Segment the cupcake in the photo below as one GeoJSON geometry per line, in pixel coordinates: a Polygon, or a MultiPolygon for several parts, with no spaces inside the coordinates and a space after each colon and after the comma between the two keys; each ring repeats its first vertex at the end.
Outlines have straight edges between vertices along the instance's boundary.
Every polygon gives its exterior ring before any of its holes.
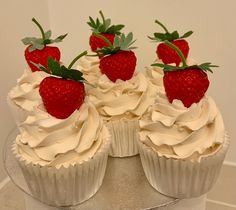
{"type": "Polygon", "coordinates": [[[53,43],[62,41],[65,38],[66,34],[58,37],[54,40],[50,39],[51,35],[51,31],[44,32],[42,27],[34,17],[32,20],[37,26],[40,30],[42,36],[41,38],[29,37],[22,39],[22,42],[27,46],[24,53],[26,61],[30,69],[26,69],[22,76],[17,80],[17,85],[13,88],[10,91],[7,98],[9,106],[13,115],[14,120],[15,120],[17,125],[24,121],[30,113],[32,111],[42,102],[38,92],[39,84],[46,76],[45,72],[42,72],[35,64],[40,64],[46,67],[48,66],[48,58],[50,57],[58,61],[60,60],[60,51],[57,47],[49,46],[48,45],[53,43]]]}
{"type": "Polygon", "coordinates": [[[211,71],[211,67],[217,67],[210,63],[206,63],[199,65],[187,65],[181,50],[168,41],[164,41],[166,45],[176,50],[182,61],[182,65],[178,67],[164,64],[156,64],[156,66],[163,67],[164,73],[163,82],[165,91],[159,92],[155,103],[142,118],[140,121],[140,139],[138,143],[142,165],[146,176],[150,184],[158,191],[169,196],[179,198],[188,198],[201,196],[209,191],[217,180],[229,143],[229,139],[226,133],[222,117],[213,99],[209,96],[204,95],[209,85],[209,81],[206,72],[211,71]]]}
{"type": "Polygon", "coordinates": [[[37,109],[37,113],[29,116],[21,126],[22,133],[16,137],[16,142],[13,146],[13,151],[20,166],[30,191],[34,197],[47,204],[60,207],[65,206],[75,205],[88,199],[97,192],[102,183],[105,172],[108,154],[110,145],[109,142],[109,134],[108,130],[104,125],[95,108],[86,98],[84,104],[67,118],[62,120],[51,116],[44,110],[37,109]]]}
{"type": "Polygon", "coordinates": [[[196,197],[206,193],[212,188],[217,178],[228,147],[229,142],[225,130],[223,121],[220,113],[215,104],[214,100],[210,97],[206,96],[198,103],[186,108],[180,100],[174,100],[171,105],[165,95],[162,94],[150,111],[140,122],[140,138],[139,145],[140,155],[144,171],[149,182],[155,189],[164,194],[172,197],[181,198],[185,198],[196,197]]]}
{"type": "MultiPolygon", "coordinates": [[[[85,95],[85,91],[84,87],[82,74],[78,70],[70,69],[76,60],[72,61],[68,68],[61,64],[57,61],[49,58],[48,68],[38,65],[39,68],[51,74],[40,83],[39,92],[42,98],[43,104],[33,111],[21,125],[21,133],[17,136],[16,141],[13,146],[13,151],[21,168],[27,184],[33,196],[42,202],[50,205],[59,207],[75,205],[88,199],[97,192],[102,183],[105,172],[108,154],[110,146],[110,136],[108,130],[104,125],[95,107],[85,95]]],[[[77,59],[87,53],[85,52],[76,57],[77,59]]]]}
{"type": "Polygon", "coordinates": [[[97,87],[89,91],[89,96],[91,100],[95,105],[99,113],[102,117],[109,129],[112,137],[112,141],[111,146],[110,155],[115,157],[119,157],[132,156],[138,154],[138,150],[136,142],[138,138],[138,130],[139,128],[138,123],[139,119],[147,109],[150,105],[154,103],[154,97],[156,93],[155,87],[149,82],[141,72],[138,72],[129,80],[124,81],[118,80],[114,83],[108,79],[106,75],[101,76],[97,84],[97,87]]]}
{"type": "Polygon", "coordinates": [[[133,43],[132,39],[133,35],[130,32],[126,37],[123,33],[121,36],[116,36],[113,46],[105,37],[98,35],[97,36],[109,43],[109,48],[108,46],[97,51],[101,57],[99,67],[101,69],[102,75],[99,79],[95,88],[89,89],[88,94],[91,100],[95,105],[99,113],[103,118],[111,133],[111,146],[110,155],[114,157],[121,157],[132,156],[138,154],[137,142],[138,134],[138,121],[139,119],[150,105],[154,103],[155,87],[146,78],[142,72],[135,72],[136,62],[136,57],[132,49],[131,44],[133,43]]]}

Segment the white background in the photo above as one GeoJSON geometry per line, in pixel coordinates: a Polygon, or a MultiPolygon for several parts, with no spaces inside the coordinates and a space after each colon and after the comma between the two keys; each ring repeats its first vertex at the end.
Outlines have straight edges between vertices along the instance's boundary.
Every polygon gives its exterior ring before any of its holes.
{"type": "MultiPolygon", "coordinates": [[[[62,0],[43,0],[39,1],[31,0],[18,1],[8,0],[0,0],[0,55],[1,73],[0,82],[1,86],[0,93],[0,131],[1,135],[0,144],[1,148],[9,131],[15,126],[6,102],[6,96],[10,88],[14,86],[17,78],[21,75],[26,67],[26,63],[24,59],[24,51],[25,47],[20,41],[24,36],[40,35],[39,31],[31,21],[33,16],[44,26],[45,30],[50,28],[53,32],[53,37],[66,33],[69,34],[62,43],[58,44],[62,53],[62,61],[67,64],[79,53],[89,48],[88,42],[88,38],[91,32],[87,23],[89,16],[96,17],[99,15],[97,11],[102,10],[106,17],[111,17],[114,24],[122,23],[126,25],[125,30],[126,33],[132,31],[137,40],[135,44],[138,48],[136,52],[138,59],[138,64],[136,70],[141,70],[152,63],[155,58],[155,52],[156,44],[149,41],[147,36],[161,29],[154,23],[154,19],[158,19],[166,25],[171,31],[176,29],[182,34],[189,30],[193,30],[194,34],[188,38],[190,49],[190,53],[189,57],[193,58],[200,63],[208,61],[221,66],[215,70],[214,74],[209,75],[211,83],[207,94],[213,96],[224,117],[226,127],[231,137],[231,146],[225,160],[236,164],[236,121],[235,117],[236,101],[236,90],[235,86],[236,70],[235,66],[236,54],[236,44],[235,40],[236,36],[236,0],[230,0],[221,1],[217,0],[181,0],[177,1],[169,0],[121,0],[117,1],[113,0],[105,1],[106,0],[88,1],[72,0],[68,1],[62,0]]],[[[2,158],[0,158],[0,182],[5,176],[2,165],[2,158]]]]}

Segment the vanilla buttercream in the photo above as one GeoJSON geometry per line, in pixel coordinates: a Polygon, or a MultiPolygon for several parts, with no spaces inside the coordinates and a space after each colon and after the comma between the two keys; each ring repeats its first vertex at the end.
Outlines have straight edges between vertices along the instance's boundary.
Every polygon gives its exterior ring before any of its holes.
{"type": "Polygon", "coordinates": [[[95,105],[98,111],[105,120],[130,119],[140,118],[150,105],[154,103],[156,92],[157,91],[154,85],[147,80],[143,73],[137,72],[131,79],[126,81],[118,80],[114,83],[108,79],[106,75],[102,75],[99,79],[96,88],[90,89],[88,93],[91,100],[95,105]]]}
{"type": "Polygon", "coordinates": [[[33,114],[29,116],[21,126],[22,128],[22,133],[18,135],[16,140],[19,155],[26,161],[44,166],[45,165],[60,167],[61,165],[65,166],[85,161],[93,157],[100,147],[103,142],[108,136],[108,132],[103,125],[98,113],[93,105],[86,99],[84,104],[67,118],[65,119],[58,119],[50,115],[41,106],[41,109],[37,109],[33,114]]]}
{"type": "Polygon", "coordinates": [[[15,87],[11,89],[8,95],[9,100],[15,105],[19,107],[28,112],[31,112],[37,106],[42,103],[41,96],[40,98],[39,91],[39,86],[41,82],[44,78],[48,76],[48,74],[42,71],[38,71],[32,72],[28,69],[26,69],[23,74],[17,81],[17,83],[15,87]]]}
{"type": "MultiPolygon", "coordinates": [[[[99,60],[98,56],[82,56],[78,61],[77,69],[83,73],[83,77],[90,83],[94,85],[96,84],[99,78],[102,74],[99,67],[99,60]]],[[[90,52],[87,54],[91,55],[95,55],[96,54],[90,52]]]]}
{"type": "Polygon", "coordinates": [[[145,66],[144,75],[151,81],[149,82],[153,83],[156,87],[157,85],[158,91],[164,91],[163,80],[164,73],[162,69],[158,67],[152,66],[147,66],[146,68],[145,66]]]}
{"type": "Polygon", "coordinates": [[[168,157],[179,158],[183,159],[188,158],[198,158],[202,155],[207,155],[221,146],[224,140],[225,130],[222,117],[212,97],[206,96],[198,103],[194,103],[187,109],[180,100],[175,100],[170,104],[164,93],[160,93],[155,104],[143,118],[140,122],[140,140],[149,146],[159,154],[168,157]]]}

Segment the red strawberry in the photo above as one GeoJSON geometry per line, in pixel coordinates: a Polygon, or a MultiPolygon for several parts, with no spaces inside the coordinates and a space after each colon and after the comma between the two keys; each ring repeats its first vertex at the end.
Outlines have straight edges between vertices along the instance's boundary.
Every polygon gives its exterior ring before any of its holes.
{"type": "Polygon", "coordinates": [[[136,63],[136,57],[133,51],[120,51],[118,53],[103,57],[100,61],[100,66],[101,72],[107,76],[110,80],[114,82],[118,79],[120,79],[124,81],[129,79],[132,78],[135,69],[136,63]]]}
{"type": "MultiPolygon", "coordinates": [[[[158,24],[165,30],[165,33],[154,33],[154,37],[148,37],[152,40],[160,42],[168,41],[177,46],[182,52],[182,55],[183,53],[185,60],[188,56],[189,50],[189,46],[187,41],[184,39],[182,39],[188,37],[194,32],[190,31],[187,32],[183,35],[181,37],[177,31],[170,33],[164,25],[157,20],[154,22],[158,24]]],[[[157,56],[160,60],[161,59],[164,64],[168,64],[175,63],[178,67],[181,61],[181,60],[177,53],[170,47],[164,43],[162,43],[158,45],[156,50],[157,56]]]]}
{"type": "Polygon", "coordinates": [[[82,73],[75,69],[71,69],[72,65],[82,56],[88,53],[85,51],[75,58],[69,66],[68,68],[61,64],[57,61],[50,57],[49,56],[47,68],[44,67],[40,64],[35,64],[39,69],[44,71],[50,74],[57,76],[58,77],[51,76],[44,78],[40,84],[39,92],[43,102],[44,106],[48,113],[55,117],[60,119],[64,119],[70,116],[75,110],[80,108],[83,103],[85,96],[85,91],[84,84],[80,81],[83,81],[82,73]]]}
{"type": "Polygon", "coordinates": [[[109,46],[110,47],[105,47],[99,50],[97,50],[98,55],[103,57],[100,60],[100,66],[101,72],[107,76],[110,80],[114,82],[118,79],[120,79],[124,81],[127,80],[131,79],[135,70],[136,64],[136,57],[134,53],[134,52],[130,50],[136,48],[134,47],[129,47],[135,42],[131,40],[134,38],[132,33],[128,33],[127,38],[123,33],[122,35],[118,37],[117,35],[115,36],[113,46],[106,38],[102,36],[97,34],[96,36],[97,36],[105,41],[109,46]]]}
{"type": "MultiPolygon", "coordinates": [[[[181,61],[180,57],[178,55],[175,51],[165,44],[164,43],[160,43],[157,47],[156,53],[157,53],[158,58],[162,60],[164,62],[162,63],[168,64],[175,63],[178,67],[181,61]]],[[[182,52],[185,58],[186,59],[188,55],[189,51],[189,47],[187,41],[183,39],[179,39],[177,40],[171,41],[171,43],[178,47],[182,52]]]]}
{"type": "Polygon", "coordinates": [[[115,35],[119,35],[120,34],[120,30],[125,26],[120,24],[118,25],[111,25],[111,20],[109,19],[105,19],[103,14],[102,11],[99,11],[100,14],[102,19],[102,23],[97,17],[96,21],[92,20],[94,19],[90,17],[89,18],[90,21],[86,23],[91,27],[91,28],[93,32],[89,39],[89,43],[92,51],[96,52],[97,49],[102,48],[108,46],[106,42],[103,41],[103,40],[96,36],[94,36],[94,32],[95,34],[99,34],[105,37],[113,44],[114,39],[115,35]]]}
{"type": "Polygon", "coordinates": [[[192,67],[194,68],[189,68],[182,70],[178,70],[167,72],[165,72],[163,80],[166,93],[170,103],[175,99],[178,99],[182,101],[185,106],[185,107],[189,107],[194,103],[195,103],[199,102],[204,95],[208,88],[209,84],[209,82],[207,74],[200,69],[196,68],[192,67]]]}
{"type": "MultiPolygon", "coordinates": [[[[90,37],[89,42],[91,49],[93,52],[97,52],[95,51],[100,48],[100,49],[109,45],[105,44],[107,43],[105,42],[101,39],[92,34],[90,37]]],[[[101,35],[105,37],[113,44],[115,35],[113,34],[101,33],[101,35]]]]}
{"type": "Polygon", "coordinates": [[[55,118],[63,119],[67,118],[69,116],[77,109],[82,105],[84,100],[85,94],[84,84],[80,82],[76,81],[53,77],[47,77],[40,83],[40,87],[39,91],[43,101],[45,108],[50,115],[57,117],[55,118]]]}
{"type": "Polygon", "coordinates": [[[42,38],[27,37],[23,39],[22,40],[23,43],[28,46],[25,50],[25,58],[29,66],[33,72],[39,70],[36,66],[32,64],[32,62],[38,64],[40,64],[46,67],[47,67],[47,62],[49,57],[51,57],[55,60],[59,61],[60,59],[60,50],[56,47],[50,47],[46,45],[51,44],[55,42],[59,42],[63,40],[66,36],[68,34],[62,35],[60,36],[55,39],[54,40],[50,39],[51,35],[51,31],[44,32],[41,26],[36,20],[34,17],[32,20],[39,28],[41,32],[42,36],[42,38]]]}
{"type": "Polygon", "coordinates": [[[206,73],[208,71],[212,72],[211,67],[218,67],[215,65],[211,65],[211,63],[204,63],[200,65],[187,66],[184,56],[179,48],[178,48],[173,44],[171,42],[165,41],[166,46],[167,45],[175,51],[181,59],[183,65],[180,67],[162,64],[152,64],[155,66],[163,67],[164,73],[163,81],[166,94],[170,103],[175,99],[181,100],[185,107],[190,107],[194,103],[198,103],[202,98],[207,90],[209,86],[209,82],[208,77],[206,73]]]}
{"type": "Polygon", "coordinates": [[[31,63],[39,63],[44,66],[47,67],[47,61],[49,56],[50,56],[55,60],[60,61],[60,52],[58,48],[56,47],[47,46],[45,47],[41,50],[36,49],[30,52],[29,49],[31,46],[30,44],[25,50],[25,58],[29,66],[33,72],[39,70],[36,66],[31,63]]]}

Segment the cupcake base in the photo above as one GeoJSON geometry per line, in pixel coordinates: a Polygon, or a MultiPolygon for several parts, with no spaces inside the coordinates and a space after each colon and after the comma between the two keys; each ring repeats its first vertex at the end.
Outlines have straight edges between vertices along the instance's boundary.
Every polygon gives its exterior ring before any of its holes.
{"type": "Polygon", "coordinates": [[[165,195],[177,198],[187,198],[198,197],[208,192],[212,187],[216,181],[220,172],[221,167],[227,150],[229,145],[229,139],[226,135],[224,143],[220,149],[215,153],[206,157],[202,157],[200,161],[194,160],[180,159],[168,158],[164,156],[160,156],[150,148],[145,145],[139,141],[138,144],[142,165],[147,179],[153,188],[165,195]]]}
{"type": "Polygon", "coordinates": [[[138,150],[137,141],[139,136],[138,135],[138,128],[139,130],[138,120],[126,120],[128,121],[121,120],[117,120],[115,121],[111,121],[107,123],[107,126],[110,132],[111,136],[111,145],[109,155],[113,157],[124,157],[133,156],[138,154],[138,150]]]}
{"type": "Polygon", "coordinates": [[[42,202],[49,205],[54,206],[61,207],[72,206],[78,204],[87,200],[95,194],[98,190],[102,184],[105,172],[110,145],[110,141],[111,140],[107,139],[99,150],[94,157],[89,160],[79,164],[72,165],[66,168],[62,165],[59,169],[54,167],[45,166],[41,166],[37,164],[29,163],[21,158],[17,153],[17,147],[15,143],[13,146],[13,151],[16,157],[22,171],[27,184],[33,196],[42,202]]]}

